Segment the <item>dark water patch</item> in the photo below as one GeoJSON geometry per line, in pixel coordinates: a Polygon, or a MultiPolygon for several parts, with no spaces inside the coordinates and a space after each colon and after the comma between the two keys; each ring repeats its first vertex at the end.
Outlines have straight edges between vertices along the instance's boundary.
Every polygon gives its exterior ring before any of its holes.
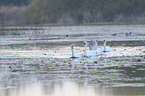
{"type": "Polygon", "coordinates": [[[143,40],[132,40],[128,41],[107,41],[107,45],[112,46],[128,46],[132,47],[137,46],[145,46],[145,41],[143,40]]]}
{"type": "Polygon", "coordinates": [[[138,34],[135,36],[145,36],[145,34],[138,34]]]}
{"type": "Polygon", "coordinates": [[[90,36],[101,36],[101,34],[97,33],[95,34],[77,34],[69,35],[69,37],[77,37],[90,36]]]}

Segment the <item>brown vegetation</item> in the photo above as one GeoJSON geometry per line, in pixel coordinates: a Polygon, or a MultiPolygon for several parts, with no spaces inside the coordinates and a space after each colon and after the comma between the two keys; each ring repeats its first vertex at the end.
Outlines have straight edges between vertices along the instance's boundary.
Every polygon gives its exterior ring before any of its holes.
{"type": "Polygon", "coordinates": [[[0,24],[5,25],[14,25],[23,24],[24,20],[24,14],[23,16],[24,10],[27,8],[25,7],[20,7],[12,6],[14,7],[10,6],[12,7],[2,6],[0,9],[0,24]]]}
{"type": "Polygon", "coordinates": [[[129,22],[133,23],[135,22],[144,23],[145,21],[145,0],[82,0],[36,0],[32,0],[28,6],[27,7],[21,6],[22,7],[10,6],[1,6],[0,9],[0,24],[12,25],[21,24],[85,24],[92,23],[113,22],[117,23],[124,22],[129,22]]]}

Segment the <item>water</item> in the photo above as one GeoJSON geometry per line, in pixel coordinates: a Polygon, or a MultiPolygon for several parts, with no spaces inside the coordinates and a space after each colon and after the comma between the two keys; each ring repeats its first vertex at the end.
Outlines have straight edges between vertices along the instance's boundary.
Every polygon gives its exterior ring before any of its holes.
{"type": "Polygon", "coordinates": [[[1,35],[0,42],[0,80],[0,96],[69,96],[132,96],[141,96],[145,95],[145,45],[144,41],[145,39],[145,25],[104,25],[100,26],[65,26],[43,27],[47,30],[38,30],[40,31],[33,30],[22,32],[19,31],[20,35],[1,35]],[[99,56],[91,57],[89,58],[85,57],[78,59],[71,59],[71,50],[70,48],[71,44],[75,44],[75,52],[83,52],[84,48],[81,43],[85,40],[95,40],[96,38],[99,42],[99,48],[103,48],[103,44],[102,40],[105,39],[108,41],[108,45],[112,47],[112,52],[99,56]],[[132,32],[134,35],[126,37],[125,32],[132,32]],[[116,33],[118,34],[115,37],[110,35],[116,33]]]}

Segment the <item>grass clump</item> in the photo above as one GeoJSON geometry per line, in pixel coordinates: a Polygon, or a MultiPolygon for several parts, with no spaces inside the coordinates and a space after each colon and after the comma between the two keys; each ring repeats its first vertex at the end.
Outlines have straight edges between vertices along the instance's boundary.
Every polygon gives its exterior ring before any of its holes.
{"type": "Polygon", "coordinates": [[[136,60],[139,62],[141,62],[141,59],[136,60]]]}
{"type": "Polygon", "coordinates": [[[94,63],[97,63],[97,61],[94,61],[94,63]]]}

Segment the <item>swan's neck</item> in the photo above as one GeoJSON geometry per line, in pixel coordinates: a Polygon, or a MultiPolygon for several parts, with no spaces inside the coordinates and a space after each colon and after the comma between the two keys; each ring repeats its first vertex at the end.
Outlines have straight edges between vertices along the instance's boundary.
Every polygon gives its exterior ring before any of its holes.
{"type": "Polygon", "coordinates": [[[74,48],[71,48],[72,52],[72,57],[74,57],[74,48]]]}
{"type": "Polygon", "coordinates": [[[84,56],[88,55],[87,54],[87,44],[85,44],[85,52],[84,56]]]}
{"type": "Polygon", "coordinates": [[[95,41],[95,49],[97,50],[98,43],[99,42],[95,41]]]}
{"type": "Polygon", "coordinates": [[[106,51],[106,40],[104,43],[104,51],[106,51]]]}

